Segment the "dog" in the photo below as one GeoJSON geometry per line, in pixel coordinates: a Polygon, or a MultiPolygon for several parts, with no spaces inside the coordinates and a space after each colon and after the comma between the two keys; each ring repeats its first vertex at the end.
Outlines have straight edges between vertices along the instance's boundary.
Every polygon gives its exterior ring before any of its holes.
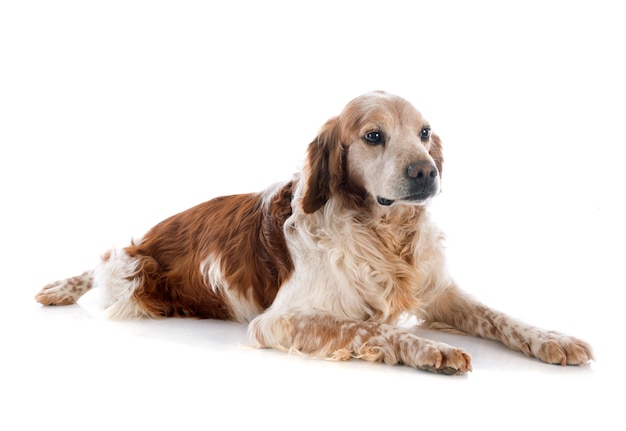
{"type": "Polygon", "coordinates": [[[472,370],[470,355],[462,349],[420,337],[396,324],[402,316],[415,316],[425,327],[451,330],[499,341],[512,349],[554,365],[584,365],[593,359],[592,348],[582,340],[554,331],[539,329],[485,306],[460,290],[446,268],[442,232],[431,220],[426,206],[440,192],[443,164],[442,143],[423,116],[406,99],[384,92],[371,92],[351,100],[339,115],[328,120],[308,147],[302,169],[286,182],[271,186],[262,192],[218,197],[166,219],[125,248],[106,251],[97,267],[80,275],[48,284],[35,297],[43,305],[70,305],[95,286],[99,287],[105,314],[112,318],[153,318],[180,316],[248,322],[248,334],[255,346],[301,352],[315,357],[342,360],[358,358],[368,361],[400,364],[447,375],[462,374],[472,370]]]}

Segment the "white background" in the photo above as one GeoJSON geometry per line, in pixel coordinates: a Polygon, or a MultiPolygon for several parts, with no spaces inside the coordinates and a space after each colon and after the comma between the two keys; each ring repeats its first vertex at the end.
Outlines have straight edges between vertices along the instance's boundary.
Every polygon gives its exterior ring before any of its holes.
{"type": "Polygon", "coordinates": [[[623,170],[625,138],[624,12],[618,1],[430,2],[311,2],[21,1],[4,1],[0,6],[0,171],[2,294],[0,373],[0,428],[5,429],[198,429],[291,428],[300,429],[460,427],[487,429],[623,429],[623,315],[625,215],[623,170]],[[112,322],[102,320],[92,292],[74,307],[42,308],[31,299],[43,284],[90,269],[107,248],[123,245],[166,217],[217,195],[258,190],[289,177],[301,164],[306,148],[320,126],[356,95],[380,88],[410,99],[445,142],[444,190],[431,211],[447,233],[450,265],[460,284],[486,303],[535,324],[574,334],[593,343],[598,360],[587,368],[547,366],[484,340],[433,333],[423,334],[464,347],[474,356],[474,371],[465,377],[448,377],[355,361],[336,363],[246,347],[245,326],[226,322],[183,320],[112,322]]]}

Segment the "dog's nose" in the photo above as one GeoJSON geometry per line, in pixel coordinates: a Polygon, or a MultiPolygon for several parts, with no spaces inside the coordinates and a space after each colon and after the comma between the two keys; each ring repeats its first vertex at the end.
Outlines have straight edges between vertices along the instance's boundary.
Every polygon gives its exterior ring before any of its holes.
{"type": "Polygon", "coordinates": [[[430,182],[439,175],[436,167],[430,162],[425,160],[421,161],[417,161],[409,164],[406,171],[409,178],[416,180],[418,182],[423,182],[426,184],[430,182]]]}

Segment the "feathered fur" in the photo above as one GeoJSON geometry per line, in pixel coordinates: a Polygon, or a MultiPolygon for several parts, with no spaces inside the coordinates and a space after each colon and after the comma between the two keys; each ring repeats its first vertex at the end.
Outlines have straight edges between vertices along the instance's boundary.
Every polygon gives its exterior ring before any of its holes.
{"type": "Polygon", "coordinates": [[[123,249],[107,251],[98,267],[79,276],[49,284],[36,297],[44,305],[72,304],[93,286],[101,287],[104,308],[114,318],[184,316],[249,322],[249,336],[258,346],[300,351],[318,357],[341,359],[356,358],[408,366],[448,374],[458,374],[472,370],[469,353],[442,343],[424,339],[395,326],[402,315],[413,315],[431,327],[452,329],[500,341],[511,348],[550,363],[583,365],[593,357],[589,345],[575,338],[530,326],[484,306],[459,290],[447,269],[442,242],[443,236],[426,211],[427,203],[439,193],[443,165],[442,142],[419,112],[404,99],[382,92],[373,92],[352,100],[339,116],[330,119],[308,147],[305,166],[293,179],[258,193],[220,197],[173,216],[156,225],[142,239],[123,249]]]}

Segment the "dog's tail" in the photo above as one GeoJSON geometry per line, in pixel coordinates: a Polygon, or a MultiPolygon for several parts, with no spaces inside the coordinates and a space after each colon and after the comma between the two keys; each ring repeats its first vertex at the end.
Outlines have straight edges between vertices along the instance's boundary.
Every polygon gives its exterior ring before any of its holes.
{"type": "Polygon", "coordinates": [[[86,271],[83,274],[73,277],[53,282],[43,287],[42,290],[34,297],[38,302],[44,305],[68,305],[76,303],[80,297],[92,289],[94,282],[93,271],[86,271]]]}

